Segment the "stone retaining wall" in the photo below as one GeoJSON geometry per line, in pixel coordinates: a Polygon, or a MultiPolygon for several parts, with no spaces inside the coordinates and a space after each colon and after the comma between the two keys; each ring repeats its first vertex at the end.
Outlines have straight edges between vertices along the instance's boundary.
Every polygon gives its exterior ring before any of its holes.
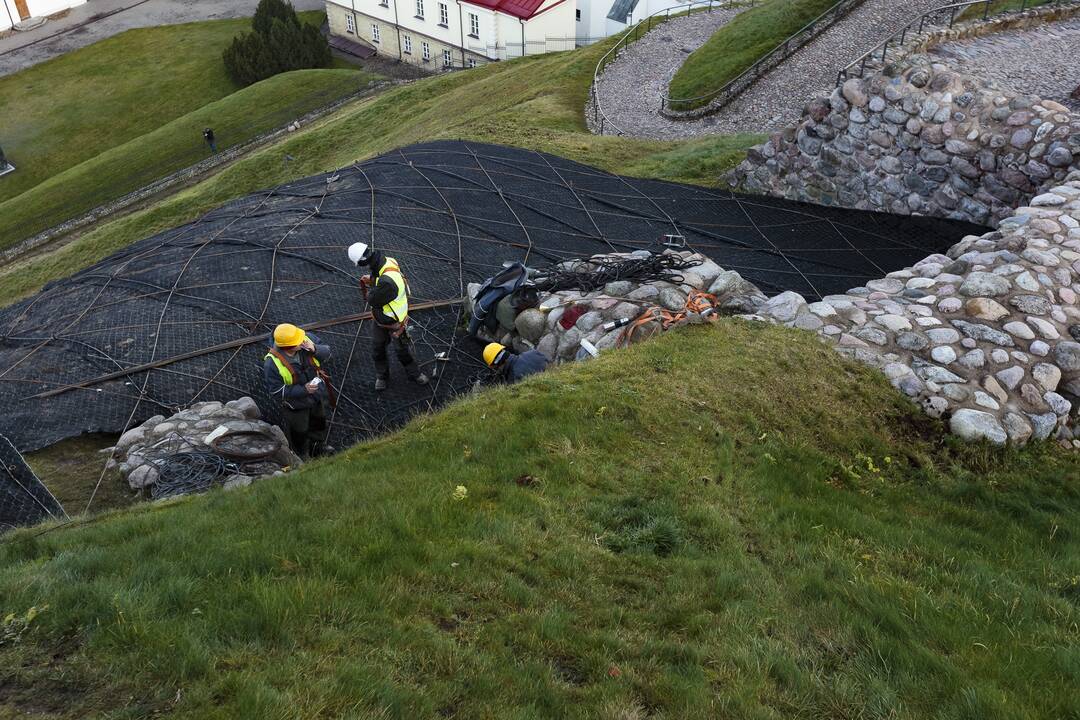
{"type": "Polygon", "coordinates": [[[1020,208],[988,235],[966,237],[944,255],[935,255],[860,288],[810,304],[791,291],[772,298],[752,318],[812,329],[841,353],[882,370],[892,384],[934,416],[948,419],[951,431],[964,438],[1016,443],[1055,437],[1080,449],[1080,228],[1080,173],[1074,173],[1068,182],[1034,198],[1031,207],[1020,208]]]}
{"type": "Polygon", "coordinates": [[[830,97],[812,101],[798,125],[774,134],[767,143],[752,149],[743,163],[728,175],[729,184],[739,189],[817,203],[904,214],[927,214],[993,225],[1043,189],[1061,181],[1076,164],[1071,159],[1066,165],[1063,150],[1050,160],[1044,135],[1056,130],[1074,156],[1080,139],[1071,142],[1073,120],[1056,117],[1070,111],[1056,102],[1031,96],[1015,97],[983,79],[957,72],[921,54],[939,44],[981,37],[1008,30],[1023,30],[1080,16],[1080,3],[1009,12],[910,35],[906,43],[891,45],[885,57],[867,63],[867,79],[853,78],[830,97]],[[1007,122],[1018,109],[1033,111],[1027,121],[1032,137],[1021,131],[1014,146],[1012,137],[1021,129],[1007,122]],[[957,143],[977,144],[974,155],[957,143]],[[1056,123],[1052,129],[1041,129],[1045,122],[1056,123]],[[862,106],[851,101],[865,97],[862,106]]]}
{"type": "Polygon", "coordinates": [[[866,79],[849,79],[828,98],[820,98],[809,105],[799,125],[773,135],[765,144],[751,149],[746,160],[728,176],[729,182],[744,191],[824,204],[904,214],[921,214],[959,219],[993,226],[1047,187],[1059,184],[1076,165],[1080,144],[1080,118],[1056,102],[1030,97],[1008,97],[983,80],[960,74],[921,55],[866,79]]]}

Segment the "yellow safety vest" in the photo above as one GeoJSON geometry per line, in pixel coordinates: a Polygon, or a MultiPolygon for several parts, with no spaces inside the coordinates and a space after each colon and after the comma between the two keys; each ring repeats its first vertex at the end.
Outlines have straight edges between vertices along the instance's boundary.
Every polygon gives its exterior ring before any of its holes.
{"type": "MultiPolygon", "coordinates": [[[[265,355],[264,359],[269,358],[273,360],[282,379],[285,385],[290,385],[294,384],[294,375],[291,363],[285,361],[276,351],[272,350],[265,355]]],[[[322,366],[316,357],[311,356],[311,361],[317,369],[322,366]]]]}
{"type": "Polygon", "coordinates": [[[383,306],[381,310],[387,316],[395,319],[398,323],[402,323],[407,319],[408,312],[407,284],[395,259],[387,257],[377,276],[377,280],[384,275],[390,277],[398,289],[396,297],[389,303],[383,306]]]}

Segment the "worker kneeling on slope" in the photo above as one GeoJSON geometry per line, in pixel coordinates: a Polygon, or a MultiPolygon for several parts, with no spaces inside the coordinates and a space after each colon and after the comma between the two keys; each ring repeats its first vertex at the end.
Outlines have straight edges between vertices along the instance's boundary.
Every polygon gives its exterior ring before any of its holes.
{"type": "Polygon", "coordinates": [[[348,248],[348,257],[359,268],[370,267],[370,275],[361,276],[361,288],[365,299],[371,308],[373,318],[372,329],[372,353],[376,374],[375,389],[381,391],[387,389],[389,377],[389,366],[387,356],[387,347],[394,342],[398,360],[411,380],[421,385],[428,384],[428,377],[421,372],[413,356],[408,330],[408,290],[406,281],[396,261],[371,248],[366,243],[355,243],[348,248]]]}
{"type": "Polygon", "coordinates": [[[514,383],[530,375],[544,371],[547,367],[549,362],[546,356],[537,350],[530,350],[520,355],[513,353],[504,346],[498,343],[490,343],[485,348],[483,354],[485,363],[495,371],[497,378],[505,382],[514,383]]]}
{"type": "Polygon", "coordinates": [[[280,402],[290,443],[294,451],[305,459],[328,452],[332,449],[325,444],[327,429],[326,405],[334,402],[332,385],[321,364],[331,357],[329,345],[320,344],[318,338],[291,324],[282,324],[277,326],[273,334],[273,343],[264,358],[264,383],[270,397],[280,402]]]}

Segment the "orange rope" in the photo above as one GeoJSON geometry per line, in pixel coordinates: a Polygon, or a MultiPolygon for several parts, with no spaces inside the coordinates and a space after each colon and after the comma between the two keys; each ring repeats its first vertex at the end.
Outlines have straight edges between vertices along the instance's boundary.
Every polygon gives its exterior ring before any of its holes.
{"type": "Polygon", "coordinates": [[[692,313],[700,314],[708,309],[715,308],[717,296],[697,290],[691,290],[684,306],[681,310],[673,312],[658,306],[652,306],[648,308],[624,329],[616,345],[621,346],[626,345],[634,333],[641,327],[655,320],[659,320],[662,331],[666,331],[692,313]]]}

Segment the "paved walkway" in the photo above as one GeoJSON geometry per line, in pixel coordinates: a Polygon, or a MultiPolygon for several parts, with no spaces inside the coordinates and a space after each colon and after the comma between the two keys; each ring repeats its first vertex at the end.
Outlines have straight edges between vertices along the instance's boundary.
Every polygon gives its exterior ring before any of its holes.
{"type": "MultiPolygon", "coordinates": [[[[0,76],[6,75],[112,36],[128,29],[215,19],[252,16],[259,0],[117,0],[89,0],[86,4],[73,9],[65,17],[50,21],[41,27],[29,32],[15,33],[0,39],[0,76]],[[117,10],[122,11],[96,22],[93,18],[117,10]]],[[[322,9],[326,6],[324,0],[291,0],[298,11],[322,9]]]]}
{"type": "Polygon", "coordinates": [[[931,53],[958,70],[990,79],[1002,88],[1021,94],[1030,94],[1059,102],[1080,112],[1080,101],[1071,99],[1070,95],[1080,83],[1080,18],[1021,30],[1004,31],[976,39],[940,44],[931,49],[931,53]]]}
{"type": "MultiPolygon", "coordinates": [[[[832,92],[839,67],[872,48],[885,36],[920,13],[946,3],[946,0],[868,0],[783,62],[717,114],[689,122],[669,121],[658,114],[659,94],[654,92],[651,101],[644,98],[638,103],[612,103],[609,111],[607,96],[600,96],[604,109],[614,123],[631,135],[661,139],[673,139],[708,134],[743,132],[772,132],[798,120],[806,104],[815,97],[832,92]]],[[[622,58],[605,69],[599,84],[619,88],[652,88],[662,84],[664,90],[675,70],[665,64],[651,61],[646,53],[632,55],[628,52],[623,55],[628,60],[636,58],[636,62],[622,63],[622,58]]],[[[676,36],[674,42],[679,48],[689,43],[676,36]]]]}

